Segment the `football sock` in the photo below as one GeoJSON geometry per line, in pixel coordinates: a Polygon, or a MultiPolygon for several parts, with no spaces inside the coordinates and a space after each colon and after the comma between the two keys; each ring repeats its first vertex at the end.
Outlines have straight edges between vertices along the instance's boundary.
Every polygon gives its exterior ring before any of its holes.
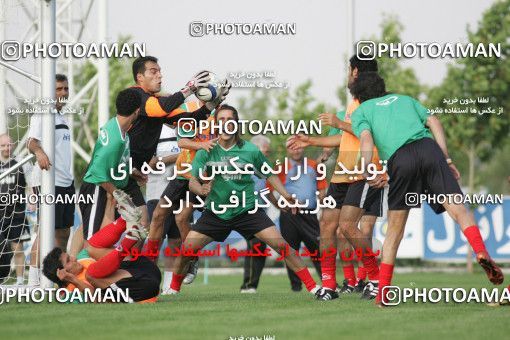
{"type": "Polygon", "coordinates": [[[300,279],[303,283],[308,291],[310,291],[317,286],[315,281],[306,267],[304,267],[304,268],[300,270],[295,272],[295,273],[300,279]]]}
{"type": "Polygon", "coordinates": [[[171,285],[170,283],[170,288],[175,291],[180,291],[183,280],[185,278],[185,274],[182,275],[174,273],[172,276],[171,285]]]}
{"type": "Polygon", "coordinates": [[[486,248],[479,229],[476,225],[466,228],[463,232],[474,251],[477,254],[481,252],[486,252],[486,248]]]}
{"type": "Polygon", "coordinates": [[[113,250],[105,256],[101,258],[97,261],[91,264],[88,268],[87,273],[91,276],[97,278],[101,278],[106,277],[110,275],[115,272],[119,268],[122,261],[130,252],[132,246],[136,244],[138,240],[125,237],[121,240],[121,245],[117,248],[113,250]]]}
{"type": "Polygon", "coordinates": [[[357,278],[359,280],[365,280],[367,275],[367,272],[365,268],[361,263],[358,267],[357,278]]]}
{"type": "Polygon", "coordinates": [[[335,290],[337,285],[336,280],[336,249],[334,255],[325,256],[322,260],[321,264],[322,278],[322,286],[330,289],[335,290]]]}
{"type": "Polygon", "coordinates": [[[356,278],[353,264],[349,264],[349,265],[343,267],[344,278],[348,280],[348,285],[353,286],[356,284],[356,278]]]}
{"type": "Polygon", "coordinates": [[[93,235],[88,241],[90,245],[96,248],[109,248],[113,246],[118,241],[122,234],[126,229],[126,221],[122,218],[120,218],[115,221],[105,226],[93,235]]]}
{"type": "Polygon", "coordinates": [[[384,289],[384,287],[391,285],[392,275],[393,275],[394,265],[387,264],[385,263],[381,263],[379,275],[379,292],[376,301],[378,303],[383,301],[380,299],[384,299],[386,298],[382,296],[382,293],[384,289]]]}

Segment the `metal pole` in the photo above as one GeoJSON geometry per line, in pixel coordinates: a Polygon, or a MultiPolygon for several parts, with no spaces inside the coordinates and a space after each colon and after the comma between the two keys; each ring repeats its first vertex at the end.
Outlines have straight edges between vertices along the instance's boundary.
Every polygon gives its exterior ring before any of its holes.
{"type": "Polygon", "coordinates": [[[0,66],[3,66],[12,70],[32,80],[37,83],[40,83],[41,81],[40,77],[38,77],[17,67],[10,64],[1,60],[0,61],[0,66]]]}
{"type": "MultiPolygon", "coordinates": [[[[50,109],[50,112],[42,115],[42,147],[49,159],[52,165],[48,171],[42,171],[41,180],[41,194],[46,195],[55,195],[55,174],[54,170],[55,164],[55,117],[49,105],[44,109],[50,109]]],[[[40,258],[42,259],[53,249],[55,236],[54,221],[55,214],[54,205],[46,204],[43,199],[40,203],[41,210],[40,221],[40,258]]],[[[55,0],[41,0],[41,42],[49,45],[55,41],[55,15],[56,11],[55,0]]],[[[51,58],[42,59],[41,72],[41,92],[42,98],[50,98],[55,99],[55,77],[56,69],[55,60],[51,58]]],[[[41,287],[48,288],[53,286],[52,282],[44,276],[41,276],[41,287]]]]}
{"type": "MultiPolygon", "coordinates": [[[[109,117],[109,67],[107,58],[102,58],[97,61],[98,77],[98,129],[106,123],[109,117]]],[[[98,0],[98,43],[108,43],[107,28],[108,9],[106,0],[98,0]]]]}
{"type": "MultiPolygon", "coordinates": [[[[73,98],[75,93],[74,80],[74,73],[73,64],[74,58],[67,58],[67,74],[69,90],[69,98],[73,98]]],[[[74,0],[70,0],[62,7],[65,7],[67,11],[67,31],[72,34],[72,27],[73,29],[72,20],[73,16],[72,7],[72,1],[74,0]]],[[[71,141],[74,141],[74,129],[75,125],[74,122],[75,118],[73,114],[68,117],[69,129],[70,129],[71,141]]],[[[74,164],[75,158],[75,152],[72,148],[71,156],[72,172],[73,178],[75,178],[75,168],[74,164]]],[[[63,12],[63,8],[59,8],[57,15],[63,12]]]]}
{"type": "MultiPolygon", "coordinates": [[[[2,67],[0,67],[0,111],[0,134],[7,132],[7,116],[6,111],[5,92],[6,84],[5,69],[2,67]]],[[[0,41],[5,41],[5,14],[6,6],[4,1],[0,1],[0,41]]]]}

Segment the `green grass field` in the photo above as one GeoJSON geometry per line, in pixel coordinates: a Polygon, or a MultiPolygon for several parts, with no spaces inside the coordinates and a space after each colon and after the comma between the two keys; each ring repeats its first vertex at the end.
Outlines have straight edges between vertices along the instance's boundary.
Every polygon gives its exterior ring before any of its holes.
{"type": "MultiPolygon", "coordinates": [[[[292,293],[286,276],[263,275],[257,294],[239,294],[241,275],[224,276],[209,276],[209,285],[204,285],[201,276],[190,286],[184,286],[180,295],[160,298],[159,303],[142,305],[86,304],[5,304],[0,306],[1,339],[78,339],[82,338],[101,339],[226,339],[230,337],[260,337],[271,335],[278,339],[383,339],[503,339],[508,337],[510,308],[506,307],[491,308],[483,304],[408,304],[386,309],[376,308],[372,302],[360,300],[358,295],[343,296],[339,299],[327,302],[315,301],[307,291],[292,293]]],[[[419,273],[415,274],[396,274],[394,283],[404,287],[490,287],[482,273],[472,275],[419,273]]]]}

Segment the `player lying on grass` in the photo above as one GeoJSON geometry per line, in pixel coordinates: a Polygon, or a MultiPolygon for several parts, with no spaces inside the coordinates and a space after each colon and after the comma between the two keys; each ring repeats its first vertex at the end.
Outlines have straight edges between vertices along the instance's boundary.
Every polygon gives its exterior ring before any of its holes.
{"type": "MultiPolygon", "coordinates": [[[[90,238],[86,247],[80,252],[76,258],[71,256],[59,248],[54,248],[43,260],[43,274],[60,287],[65,287],[70,290],[76,288],[82,291],[86,289],[94,290],[99,289],[128,290],[130,299],[135,302],[143,301],[157,297],[161,280],[161,274],[159,268],[144,255],[132,260],[127,257],[132,248],[141,245],[146,237],[144,228],[140,226],[141,212],[140,208],[121,210],[123,217],[104,227],[90,238]],[[124,232],[127,232],[115,249],[114,246],[119,240],[124,232]]],[[[119,205],[125,200],[120,198],[119,205]]],[[[120,194],[121,198],[127,194],[120,194]]]]}
{"type": "MultiPolygon", "coordinates": [[[[362,103],[352,116],[352,127],[355,134],[360,138],[362,157],[366,160],[372,159],[374,143],[376,145],[382,158],[388,160],[389,189],[388,200],[388,228],[383,247],[379,278],[379,293],[376,301],[380,304],[382,288],[390,285],[397,251],[403,235],[410,208],[406,203],[406,193],[415,193],[419,195],[424,192],[431,195],[446,194],[463,194],[457,181],[461,176],[449,156],[443,128],[437,117],[429,114],[426,108],[413,98],[397,94],[390,94],[386,92],[384,80],[375,72],[368,72],[360,75],[350,88],[353,96],[362,103]]],[[[432,209],[437,213],[447,212],[458,224],[476,254],[476,259],[485,271],[490,281],[495,284],[501,284],[504,278],[501,270],[489,255],[473,215],[464,205],[449,202],[444,204],[431,204],[432,209]]],[[[377,179],[369,181],[369,185],[378,186],[377,179]]],[[[364,177],[369,176],[365,172],[364,177]]]]}
{"type": "MultiPolygon", "coordinates": [[[[211,183],[201,183],[199,179],[201,170],[205,170],[207,174],[212,174],[212,166],[226,167],[230,171],[234,171],[234,167],[230,163],[230,159],[237,157],[236,165],[243,169],[247,166],[251,166],[255,173],[267,178],[268,182],[289,202],[295,202],[276,175],[263,175],[261,169],[265,163],[270,166],[267,159],[255,145],[240,138],[239,131],[235,134],[221,133],[217,144],[208,152],[204,150],[198,151],[192,164],[192,175],[189,186],[191,191],[200,196],[207,196],[206,207],[202,215],[192,227],[183,244],[195,252],[201,249],[213,241],[224,241],[233,229],[238,232],[244,237],[250,239],[254,236],[274,249],[282,252],[289,247],[271,220],[261,208],[254,213],[248,213],[255,208],[254,182],[249,173],[239,174],[216,174],[211,183]],[[243,193],[246,197],[245,204],[240,204],[234,207],[230,207],[221,213],[216,210],[220,205],[229,204],[233,190],[240,202],[243,193]]],[[[294,250],[290,249],[290,254],[284,258],[287,266],[294,271],[310,292],[314,294],[320,290],[300,257],[296,255],[294,250]]],[[[193,257],[177,257],[171,284],[171,289],[173,293],[179,292],[188,266],[193,257]]],[[[239,120],[238,111],[233,107],[224,105],[217,109],[215,116],[217,122],[222,123],[239,120]]]]}

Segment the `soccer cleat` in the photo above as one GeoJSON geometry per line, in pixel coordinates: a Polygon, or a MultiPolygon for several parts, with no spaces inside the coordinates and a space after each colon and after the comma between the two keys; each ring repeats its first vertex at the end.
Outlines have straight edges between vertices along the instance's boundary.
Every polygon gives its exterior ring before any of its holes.
{"type": "Polygon", "coordinates": [[[327,301],[339,298],[339,294],[334,290],[327,288],[322,288],[322,289],[318,291],[315,295],[316,295],[316,299],[322,301],[327,301]]]}
{"type": "Polygon", "coordinates": [[[322,289],[323,288],[319,285],[317,285],[309,292],[312,294],[316,296],[317,297],[320,293],[322,289]]]}
{"type": "Polygon", "coordinates": [[[491,258],[488,253],[484,251],[477,254],[477,261],[482,267],[485,271],[487,276],[492,283],[496,285],[503,283],[504,279],[504,275],[499,267],[491,258]]]}
{"type": "Polygon", "coordinates": [[[240,293],[243,294],[253,294],[257,293],[257,292],[256,288],[244,288],[240,290],[240,293]]]}
{"type": "Polygon", "coordinates": [[[179,291],[177,291],[169,287],[164,289],[163,289],[160,295],[175,295],[179,294],[179,291]]]}
{"type": "Polygon", "coordinates": [[[362,293],[367,283],[363,280],[358,280],[354,288],[354,292],[357,293],[362,293]]]}
{"type": "Polygon", "coordinates": [[[378,294],[379,290],[378,286],[378,282],[369,281],[364,288],[363,292],[361,296],[361,299],[371,300],[376,298],[378,294]]]}
{"type": "Polygon", "coordinates": [[[117,210],[124,220],[137,224],[139,224],[141,217],[141,209],[135,206],[130,196],[121,190],[118,189],[113,192],[113,196],[117,203],[117,210]]]}
{"type": "Polygon", "coordinates": [[[343,284],[343,285],[340,289],[338,293],[342,294],[346,294],[353,293],[354,291],[354,286],[349,285],[347,279],[344,279],[343,284]]]}
{"type": "Polygon", "coordinates": [[[127,225],[126,232],[126,237],[132,239],[143,241],[147,238],[147,232],[143,226],[131,225],[127,225]]]}
{"type": "Polygon", "coordinates": [[[197,275],[198,269],[198,258],[196,258],[190,265],[187,273],[183,281],[183,284],[191,284],[195,279],[197,275]]]}

